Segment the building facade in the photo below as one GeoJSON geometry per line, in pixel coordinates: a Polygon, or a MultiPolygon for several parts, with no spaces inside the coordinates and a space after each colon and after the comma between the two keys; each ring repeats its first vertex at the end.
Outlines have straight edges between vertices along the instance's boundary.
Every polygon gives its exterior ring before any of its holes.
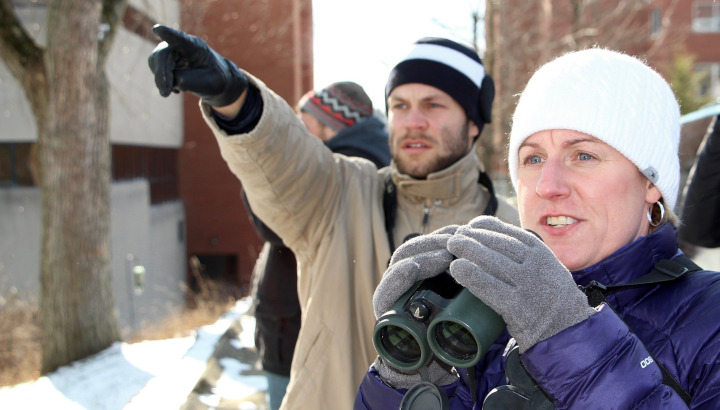
{"type": "MultiPolygon", "coordinates": [[[[241,199],[241,184],[229,170],[221,157],[214,137],[202,118],[198,106],[198,98],[192,95],[184,95],[184,139],[178,153],[180,190],[187,214],[187,252],[190,257],[197,257],[206,275],[236,287],[239,294],[248,294],[251,273],[262,243],[254,230],[241,199]]],[[[202,37],[218,52],[257,77],[293,106],[305,92],[313,88],[312,19],[312,0],[276,0],[261,2],[250,0],[225,0],[213,2],[202,2],[183,8],[181,26],[183,30],[202,37]]],[[[191,270],[191,282],[194,277],[191,270]]]]}
{"type": "MultiPolygon", "coordinates": [[[[505,137],[509,134],[511,119],[519,94],[535,70],[547,61],[566,52],[596,46],[622,51],[645,60],[672,83],[675,59],[684,54],[694,59],[693,68],[700,83],[695,96],[710,102],[720,97],[720,35],[720,4],[711,0],[544,0],[532,2],[517,0],[487,0],[485,21],[487,50],[484,61],[496,81],[496,94],[491,131],[487,133],[498,148],[506,145],[505,137]]],[[[681,152],[685,169],[692,162],[699,138],[696,134],[688,135],[682,138],[689,144],[681,152]]],[[[493,167],[494,174],[499,177],[506,172],[505,153],[497,155],[493,167]]]]}
{"type": "MultiPolygon", "coordinates": [[[[274,0],[263,2],[228,0],[209,2],[180,2],[176,0],[130,0],[123,24],[116,37],[106,67],[111,89],[110,139],[112,147],[111,226],[113,289],[119,323],[124,337],[141,328],[142,324],[155,322],[185,307],[188,286],[193,284],[192,260],[203,262],[202,275],[225,280],[235,296],[247,295],[252,267],[261,244],[253,229],[239,196],[240,185],[221,160],[216,144],[199,115],[196,96],[187,95],[162,98],[157,91],[146,59],[158,41],[150,31],[154,23],[170,25],[203,37],[212,47],[260,76],[290,102],[296,101],[304,90],[312,87],[312,48],[311,1],[274,0]]],[[[37,129],[25,93],[0,60],[0,296],[9,291],[38,301],[40,288],[41,192],[33,177],[33,151],[37,138],[37,129]]],[[[39,45],[46,44],[45,24],[48,0],[14,0],[13,6],[25,27],[39,45]]]]}

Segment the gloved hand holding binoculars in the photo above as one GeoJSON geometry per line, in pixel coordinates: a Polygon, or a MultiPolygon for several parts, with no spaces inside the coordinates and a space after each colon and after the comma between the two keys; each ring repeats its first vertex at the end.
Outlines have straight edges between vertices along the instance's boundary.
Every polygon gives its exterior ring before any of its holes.
{"type": "Polygon", "coordinates": [[[544,340],[586,319],[596,311],[589,306],[586,296],[580,291],[569,272],[535,233],[503,222],[493,217],[482,216],[472,220],[468,225],[460,227],[448,242],[448,250],[457,258],[450,266],[451,276],[500,315],[505,320],[510,335],[516,339],[521,354],[540,341],[544,340]]]}
{"type": "MultiPolygon", "coordinates": [[[[374,334],[374,343],[380,354],[374,365],[383,379],[394,387],[409,388],[422,381],[420,373],[421,367],[427,369],[430,381],[438,385],[447,385],[458,379],[451,367],[429,357],[422,340],[418,341],[413,337],[420,331],[409,333],[405,328],[388,323],[386,312],[391,311],[398,300],[407,300],[411,293],[411,288],[415,288],[426,279],[432,278],[447,269],[453,257],[447,249],[447,242],[457,228],[454,224],[426,235],[413,238],[401,245],[393,254],[389,266],[374,293],[373,304],[375,315],[378,320],[374,334]],[[388,355],[383,354],[387,349],[393,353],[388,355]],[[401,366],[405,361],[409,366],[401,366]],[[399,371],[398,367],[402,368],[406,371],[399,371]],[[388,361],[395,364],[386,364],[388,361]]],[[[406,319],[403,323],[408,323],[411,319],[406,319]]]]}
{"type": "Polygon", "coordinates": [[[373,341],[380,358],[381,366],[378,370],[382,378],[393,384],[409,384],[411,374],[419,381],[418,370],[429,364],[438,363],[435,374],[430,374],[430,381],[439,385],[456,380],[450,377],[452,367],[472,367],[507,325],[508,331],[516,340],[521,353],[540,341],[584,320],[595,313],[567,270],[538,236],[531,232],[503,222],[494,217],[479,216],[466,225],[449,227],[412,239],[399,247],[375,292],[373,300],[377,320],[373,341]]]}

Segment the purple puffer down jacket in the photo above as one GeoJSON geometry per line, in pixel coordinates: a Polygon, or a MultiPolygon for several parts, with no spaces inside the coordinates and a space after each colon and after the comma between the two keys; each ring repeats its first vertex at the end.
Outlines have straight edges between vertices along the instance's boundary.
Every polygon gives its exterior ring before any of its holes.
{"type": "MultiPolygon", "coordinates": [[[[551,398],[558,409],[682,409],[687,407],[679,395],[671,388],[662,384],[662,373],[656,362],[649,361],[650,352],[685,389],[692,397],[690,409],[720,409],[720,272],[699,271],[674,281],[658,284],[624,288],[606,292],[606,297],[611,307],[601,305],[597,314],[535,345],[522,355],[521,359],[531,375],[551,398]]],[[[594,280],[605,285],[618,285],[628,283],[650,272],[657,260],[674,258],[682,254],[677,245],[677,229],[669,223],[652,233],[637,240],[590,268],[573,273],[576,283],[585,286],[594,280]]],[[[505,384],[503,350],[507,335],[503,335],[476,367],[478,400],[473,400],[465,378],[445,387],[452,409],[481,409],[482,400],[492,388],[505,384]]],[[[406,390],[394,390],[381,382],[375,369],[371,367],[361,385],[355,401],[355,409],[397,409],[406,390]]]]}

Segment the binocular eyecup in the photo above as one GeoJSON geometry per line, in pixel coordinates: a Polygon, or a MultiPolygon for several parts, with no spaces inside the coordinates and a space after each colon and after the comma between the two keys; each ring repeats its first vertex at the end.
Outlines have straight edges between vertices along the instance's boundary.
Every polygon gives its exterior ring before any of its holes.
{"type": "Polygon", "coordinates": [[[446,271],[432,278],[416,282],[413,287],[400,297],[391,310],[382,315],[377,321],[373,333],[373,344],[379,355],[391,366],[401,371],[409,372],[414,371],[428,364],[434,355],[447,364],[460,368],[466,368],[475,365],[505,328],[505,324],[500,316],[466,289],[459,285],[446,271]]]}

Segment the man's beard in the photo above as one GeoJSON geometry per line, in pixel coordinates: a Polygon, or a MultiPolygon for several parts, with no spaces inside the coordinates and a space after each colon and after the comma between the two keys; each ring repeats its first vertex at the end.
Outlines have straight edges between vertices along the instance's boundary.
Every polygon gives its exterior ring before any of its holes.
{"type": "MultiPolygon", "coordinates": [[[[465,122],[457,134],[451,135],[447,129],[443,130],[440,138],[444,144],[447,152],[420,165],[415,164],[415,169],[410,169],[411,165],[407,164],[401,159],[396,156],[396,150],[395,137],[391,135],[391,143],[390,147],[393,161],[400,172],[419,179],[425,179],[429,174],[440,171],[454,164],[469,153],[467,137],[469,128],[469,124],[465,122]]],[[[406,134],[400,138],[400,142],[405,139],[410,138],[428,141],[434,141],[424,134],[406,134]]]]}

